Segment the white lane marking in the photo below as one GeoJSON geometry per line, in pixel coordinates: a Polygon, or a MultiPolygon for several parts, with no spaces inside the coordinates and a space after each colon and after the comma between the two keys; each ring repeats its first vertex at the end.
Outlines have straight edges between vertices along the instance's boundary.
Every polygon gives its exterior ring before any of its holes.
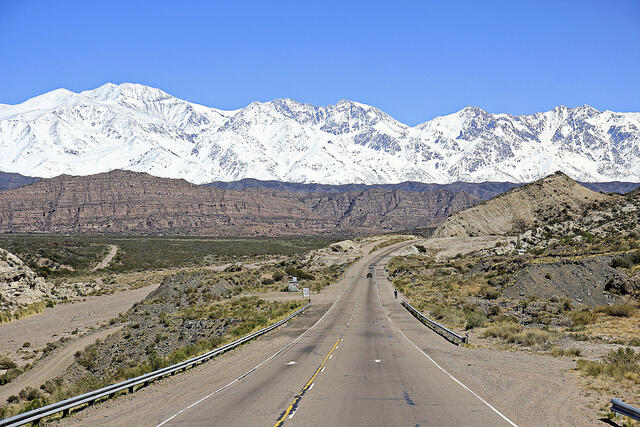
{"type": "Polygon", "coordinates": [[[284,365],[292,366],[290,365],[295,365],[296,363],[295,361],[291,361],[287,363],[284,365]]]}
{"type": "Polygon", "coordinates": [[[314,328],[332,311],[335,306],[342,298],[346,292],[346,288],[329,309],[317,322],[291,342],[268,358],[261,362],[257,365],[234,380],[209,394],[200,399],[179,411],[156,426],[159,427],[167,423],[179,415],[190,409],[203,401],[224,390],[247,376],[254,371],[294,345],[310,331],[314,328]]]}
{"type": "MultiPolygon", "coordinates": [[[[396,327],[405,339],[418,350],[434,364],[439,369],[462,387],[468,391],[472,394],[477,398],[508,423],[514,427],[518,427],[517,425],[489,403],[452,375],[443,368],[425,352],[406,336],[400,328],[396,327]]],[[[393,324],[389,316],[387,316],[388,321],[393,324]]]]}
{"type": "Polygon", "coordinates": [[[341,343],[343,340],[343,338],[341,338],[340,341],[341,343]]]}
{"type": "Polygon", "coordinates": [[[339,345],[337,345],[336,348],[337,350],[339,347],[339,345]]]}
{"type": "Polygon", "coordinates": [[[327,368],[326,367],[325,365],[321,370],[320,372],[323,373],[321,372],[325,372],[323,371],[327,368]]]}
{"type": "Polygon", "coordinates": [[[293,418],[294,415],[296,414],[297,410],[294,411],[290,414],[288,418],[290,419],[293,418]]]}
{"type": "Polygon", "coordinates": [[[316,383],[312,383],[309,388],[310,391],[314,386],[315,384],[316,383]]]}
{"type": "Polygon", "coordinates": [[[332,353],[329,357],[329,359],[332,359],[333,355],[332,353]]]}
{"type": "Polygon", "coordinates": [[[376,364],[377,363],[381,363],[381,360],[379,359],[375,359],[376,364]]]}

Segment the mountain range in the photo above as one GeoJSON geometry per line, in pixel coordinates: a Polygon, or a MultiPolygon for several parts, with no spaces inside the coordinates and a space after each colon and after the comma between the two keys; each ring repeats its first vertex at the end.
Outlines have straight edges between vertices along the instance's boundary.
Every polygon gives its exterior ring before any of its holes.
{"type": "Polygon", "coordinates": [[[530,182],[559,170],[576,180],[589,182],[618,181],[640,182],[640,113],[620,113],[597,110],[586,105],[574,108],[560,106],[549,111],[528,115],[494,114],[472,107],[413,126],[403,124],[377,108],[348,100],[320,107],[285,99],[253,103],[241,109],[229,111],[207,107],[179,99],[157,89],[137,84],[124,83],[119,85],[106,84],[96,89],[77,93],[60,88],[16,105],[0,105],[0,170],[38,177],[51,177],[63,174],[88,175],[119,169],[146,172],[157,177],[180,178],[199,184],[215,181],[235,181],[247,178],[305,183],[336,184],[389,184],[410,181],[444,184],[458,182],[530,182]]]}

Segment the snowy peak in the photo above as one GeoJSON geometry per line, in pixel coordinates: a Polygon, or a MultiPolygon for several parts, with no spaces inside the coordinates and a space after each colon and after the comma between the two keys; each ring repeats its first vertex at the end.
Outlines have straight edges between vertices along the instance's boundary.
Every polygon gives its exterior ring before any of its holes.
{"type": "Polygon", "coordinates": [[[108,84],[78,94],[61,88],[16,105],[0,105],[0,170],[32,176],[50,177],[61,174],[86,175],[118,169],[146,172],[160,177],[183,178],[195,183],[253,178],[308,183],[338,184],[353,183],[377,184],[416,181],[437,183],[495,181],[530,182],[559,170],[580,181],[640,181],[640,113],[601,112],[587,105],[570,108],[561,105],[549,111],[528,115],[493,114],[473,106],[411,127],[398,121],[375,107],[348,100],[325,106],[316,106],[285,98],[266,102],[254,102],[239,110],[225,111],[181,100],[159,89],[132,83],[108,84]]]}

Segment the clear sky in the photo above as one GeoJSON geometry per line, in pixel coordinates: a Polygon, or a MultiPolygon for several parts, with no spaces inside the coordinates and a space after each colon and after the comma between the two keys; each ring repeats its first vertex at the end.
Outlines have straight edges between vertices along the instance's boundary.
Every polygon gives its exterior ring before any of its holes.
{"type": "Polygon", "coordinates": [[[640,1],[438,1],[295,1],[225,2],[203,1],[52,1],[0,0],[0,103],[14,104],[60,86],[77,92],[107,83],[135,82],[158,87],[180,98],[218,108],[235,109],[252,102],[287,97],[321,106],[347,99],[375,105],[404,123],[414,124],[473,105],[494,112],[521,114],[547,110],[557,105],[591,105],[600,110],[640,111],[640,1]]]}

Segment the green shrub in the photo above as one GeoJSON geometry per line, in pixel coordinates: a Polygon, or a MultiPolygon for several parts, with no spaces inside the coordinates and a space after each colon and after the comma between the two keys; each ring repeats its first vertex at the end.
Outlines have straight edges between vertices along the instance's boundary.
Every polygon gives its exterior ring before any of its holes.
{"type": "Polygon", "coordinates": [[[20,391],[19,393],[19,397],[23,400],[32,401],[34,400],[42,397],[42,393],[40,391],[29,386],[27,386],[27,387],[20,391]]]}
{"type": "Polygon", "coordinates": [[[506,323],[489,326],[483,333],[483,337],[493,337],[500,338],[506,342],[520,345],[529,346],[539,345],[545,343],[553,338],[553,334],[549,331],[537,329],[532,329],[524,330],[522,326],[518,324],[506,323]]]}
{"type": "Polygon", "coordinates": [[[638,362],[640,359],[640,353],[635,353],[635,351],[629,347],[623,348],[621,347],[616,350],[612,350],[604,357],[602,362],[596,361],[590,361],[582,359],[578,360],[577,369],[583,372],[587,375],[596,377],[600,376],[607,377],[620,381],[626,378],[635,378],[637,383],[639,380],[640,366],[638,362]]]}
{"type": "Polygon", "coordinates": [[[467,311],[465,314],[466,322],[465,326],[465,330],[469,330],[478,327],[483,327],[486,321],[486,317],[482,313],[475,311],[467,311]]]}
{"type": "Polygon", "coordinates": [[[611,267],[616,268],[629,268],[631,267],[631,263],[627,258],[623,257],[620,257],[613,259],[611,263],[611,267]]]}
{"type": "Polygon", "coordinates": [[[595,321],[596,317],[591,311],[590,309],[587,308],[579,310],[575,310],[569,313],[569,317],[570,317],[574,325],[587,325],[592,323],[595,321]]]}
{"type": "Polygon", "coordinates": [[[611,316],[622,317],[630,317],[634,310],[634,308],[631,304],[621,304],[598,306],[593,310],[597,312],[605,313],[611,316]]]}
{"type": "Polygon", "coordinates": [[[581,350],[577,347],[574,347],[576,346],[565,349],[564,349],[557,347],[553,347],[551,351],[551,355],[558,357],[564,356],[571,357],[577,357],[581,354],[581,350]]]}
{"type": "Polygon", "coordinates": [[[483,286],[481,289],[481,293],[486,299],[490,300],[494,300],[498,298],[499,296],[499,290],[492,286],[483,286]]]}
{"type": "Polygon", "coordinates": [[[0,355],[0,369],[4,370],[15,369],[17,365],[8,357],[4,355],[0,355]]]}
{"type": "Polygon", "coordinates": [[[288,266],[285,270],[288,275],[307,280],[311,280],[315,279],[314,275],[303,270],[292,266],[288,266]]]}

